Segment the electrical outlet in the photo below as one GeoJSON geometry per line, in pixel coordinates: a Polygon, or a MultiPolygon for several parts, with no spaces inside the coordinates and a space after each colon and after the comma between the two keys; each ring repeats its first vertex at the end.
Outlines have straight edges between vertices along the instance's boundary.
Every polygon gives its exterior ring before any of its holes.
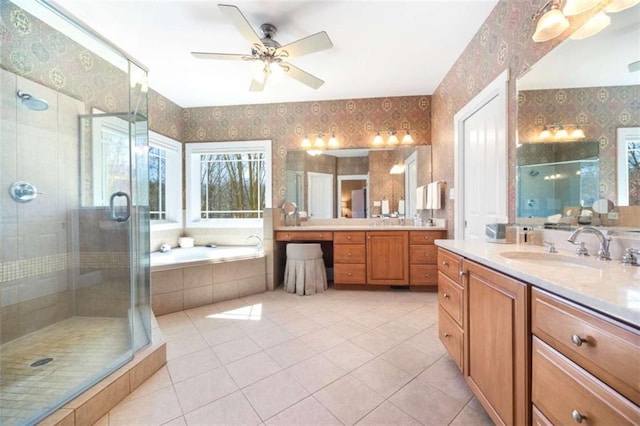
{"type": "Polygon", "coordinates": [[[618,220],[619,218],[619,213],[617,212],[610,212],[607,214],[607,218],[611,220],[618,220]]]}

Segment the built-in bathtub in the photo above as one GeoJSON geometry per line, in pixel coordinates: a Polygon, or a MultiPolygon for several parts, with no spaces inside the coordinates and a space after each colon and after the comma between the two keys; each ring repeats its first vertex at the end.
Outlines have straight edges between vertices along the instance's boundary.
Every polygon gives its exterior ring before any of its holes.
{"type": "Polygon", "coordinates": [[[177,248],[165,253],[157,252],[151,253],[150,261],[151,271],[152,306],[156,316],[262,292],[267,290],[266,277],[266,259],[263,251],[258,251],[256,246],[219,246],[213,248],[207,247],[177,248]]]}

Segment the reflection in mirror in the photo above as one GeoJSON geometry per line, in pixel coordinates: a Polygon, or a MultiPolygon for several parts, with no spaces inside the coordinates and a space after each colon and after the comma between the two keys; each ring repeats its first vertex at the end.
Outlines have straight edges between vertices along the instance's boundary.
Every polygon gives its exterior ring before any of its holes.
{"type": "Polygon", "coordinates": [[[350,149],[330,150],[318,156],[310,156],[304,151],[288,151],[286,159],[286,199],[296,202],[300,211],[306,211],[309,217],[327,217],[325,212],[312,211],[330,205],[332,213],[329,217],[379,217],[382,213],[382,200],[387,199],[389,203],[389,214],[400,213],[404,205],[405,214],[411,210],[406,195],[412,190],[405,187],[405,174],[390,174],[391,168],[396,164],[405,164],[406,160],[414,153],[417,179],[411,179],[414,194],[417,181],[429,184],[431,176],[431,147],[427,145],[403,147],[391,149],[350,149]],[[318,189],[324,185],[327,174],[333,177],[333,186],[324,190],[318,189]],[[317,196],[325,201],[317,203],[317,196]]]}
{"type": "MultiPolygon", "coordinates": [[[[640,48],[640,4],[625,11],[611,15],[612,24],[593,37],[581,40],[567,39],[533,66],[518,82],[518,114],[516,164],[517,191],[516,212],[518,219],[540,218],[543,223],[549,216],[561,214],[565,223],[575,223],[583,210],[590,207],[595,200],[602,198],[618,200],[620,183],[616,173],[628,167],[627,156],[620,162],[621,154],[617,151],[618,129],[640,126],[640,72],[630,72],[628,64],[638,60],[637,55],[640,48]],[[563,130],[567,130],[567,134],[559,137],[563,130]]],[[[627,225],[616,222],[617,214],[602,216],[602,225],[627,225]]],[[[629,201],[629,205],[640,205],[640,195],[636,192],[629,201]]]]}

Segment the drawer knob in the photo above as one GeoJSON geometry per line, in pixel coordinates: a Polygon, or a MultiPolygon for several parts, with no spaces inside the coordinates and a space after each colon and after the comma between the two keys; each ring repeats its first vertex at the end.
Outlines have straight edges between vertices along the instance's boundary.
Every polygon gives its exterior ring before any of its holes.
{"type": "Polygon", "coordinates": [[[571,414],[573,419],[576,423],[582,423],[583,420],[587,418],[587,417],[579,413],[579,411],[575,410],[573,410],[571,414]]]}
{"type": "Polygon", "coordinates": [[[428,236],[424,236],[424,237],[425,240],[429,240],[429,237],[428,236]]]}
{"type": "Polygon", "coordinates": [[[443,261],[442,264],[443,266],[448,267],[449,265],[450,264],[446,261],[443,261]]]}
{"type": "Polygon", "coordinates": [[[352,276],[352,272],[348,272],[348,276],[352,276]]]}
{"type": "Polygon", "coordinates": [[[450,295],[446,293],[443,293],[443,297],[446,299],[450,298],[450,295]]]}
{"type": "Polygon", "coordinates": [[[351,252],[348,252],[348,256],[351,256],[352,255],[351,252]]]}
{"type": "Polygon", "coordinates": [[[443,332],[443,336],[446,338],[449,338],[451,335],[450,334],[445,332],[444,334],[443,332]]]}
{"type": "Polygon", "coordinates": [[[428,278],[430,276],[428,275],[430,274],[426,273],[424,274],[425,278],[428,278]]]}
{"type": "Polygon", "coordinates": [[[352,236],[350,235],[346,237],[348,238],[346,239],[351,240],[352,238],[352,236]]]}
{"type": "Polygon", "coordinates": [[[428,253],[425,253],[425,257],[428,257],[428,253]]]}
{"type": "Polygon", "coordinates": [[[571,336],[571,340],[573,344],[579,347],[583,345],[582,344],[587,342],[587,339],[584,339],[577,335],[578,334],[574,334],[571,336]]]}

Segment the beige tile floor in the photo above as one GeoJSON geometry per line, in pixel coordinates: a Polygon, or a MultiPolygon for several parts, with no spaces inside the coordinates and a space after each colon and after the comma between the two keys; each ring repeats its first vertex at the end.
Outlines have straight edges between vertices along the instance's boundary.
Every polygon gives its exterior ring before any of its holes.
{"type": "Polygon", "coordinates": [[[262,425],[483,425],[492,423],[466,385],[461,374],[437,338],[437,295],[428,293],[347,291],[330,289],[323,294],[302,297],[278,290],[158,317],[158,322],[167,341],[168,364],[99,421],[99,425],[211,425],[215,424],[262,425]]]}

